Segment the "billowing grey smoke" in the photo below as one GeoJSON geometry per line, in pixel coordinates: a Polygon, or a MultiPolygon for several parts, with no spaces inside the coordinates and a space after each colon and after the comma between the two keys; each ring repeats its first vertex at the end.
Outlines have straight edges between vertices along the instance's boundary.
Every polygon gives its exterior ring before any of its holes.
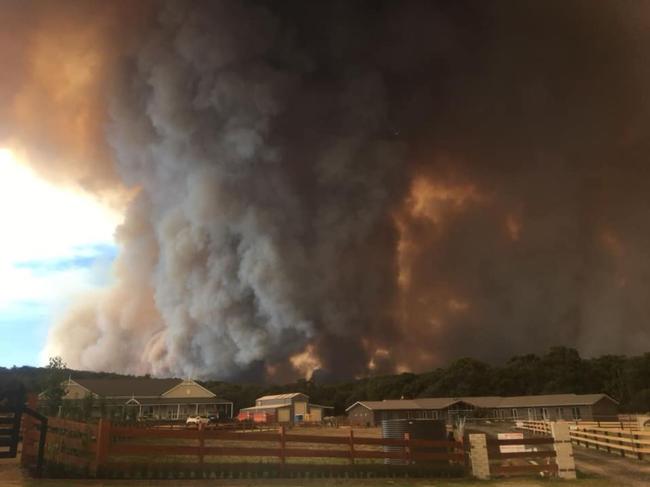
{"type": "MultiPolygon", "coordinates": [[[[281,22],[266,9],[227,1],[168,5],[124,74],[119,91],[111,97],[109,137],[126,184],[142,187],[136,203],[145,230],[123,236],[127,254],[151,230],[156,245],[138,245],[138,269],[124,269],[123,287],[132,272],[148,278],[160,317],[152,328],[150,314],[129,317],[130,322],[101,325],[101,306],[98,321],[73,313],[53,336],[64,343],[78,340],[79,335],[69,333],[70,326],[101,329],[86,341],[61,350],[71,363],[82,367],[145,370],[149,364],[154,373],[230,376],[253,372],[265,364],[290,372],[287,358],[303,350],[310,341],[319,344],[319,363],[332,374],[364,369],[369,353],[356,338],[386,324],[394,292],[392,255],[397,237],[388,215],[395,202],[401,176],[399,145],[380,132],[385,123],[383,82],[377,73],[360,71],[344,75],[334,84],[305,81],[313,71],[308,57],[283,33],[281,22]],[[142,357],[130,349],[123,362],[113,359],[122,342],[135,342],[146,351],[142,357]]],[[[141,299],[137,293],[126,301],[141,299]]]]}
{"type": "Polygon", "coordinates": [[[647,158],[650,89],[648,27],[650,11],[644,2],[381,2],[261,2],[213,1],[156,4],[141,41],[115,68],[116,86],[110,90],[108,137],[123,182],[141,189],[119,234],[124,250],[117,263],[118,284],[104,295],[82,303],[51,332],[50,349],[77,367],[219,377],[270,376],[277,380],[316,366],[336,377],[374,371],[430,367],[463,353],[493,359],[558,344],[577,346],[586,353],[646,351],[649,344],[650,240],[647,158]]]}

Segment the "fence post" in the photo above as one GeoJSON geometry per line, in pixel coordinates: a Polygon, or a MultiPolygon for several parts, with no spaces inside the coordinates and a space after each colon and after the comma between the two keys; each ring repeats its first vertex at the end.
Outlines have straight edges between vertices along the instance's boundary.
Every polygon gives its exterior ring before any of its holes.
{"type": "Polygon", "coordinates": [[[109,453],[111,437],[111,420],[100,418],[97,431],[96,445],[95,470],[95,476],[98,473],[106,462],[109,453]]]}
{"type": "Polygon", "coordinates": [[[283,468],[286,462],[285,453],[286,438],[285,437],[285,425],[281,425],[280,428],[280,463],[283,468]]]}
{"type": "Polygon", "coordinates": [[[350,464],[353,466],[355,462],[354,457],[354,435],[353,430],[354,429],[350,428],[349,442],[350,450],[350,464]]]}
{"type": "Polygon", "coordinates": [[[556,461],[558,468],[558,477],[562,479],[576,479],[576,474],[575,463],[573,455],[573,450],[571,442],[569,425],[565,421],[551,422],[551,431],[554,441],[554,449],[556,453],[556,461]]]}
{"type": "Polygon", "coordinates": [[[202,469],[203,469],[204,459],[204,427],[205,425],[201,422],[199,420],[198,427],[199,450],[198,458],[200,467],[202,469]]]}
{"type": "MultiPolygon", "coordinates": [[[[29,457],[34,455],[34,448],[33,433],[35,426],[35,418],[28,414],[22,414],[21,435],[23,439],[22,445],[21,462],[21,466],[27,466],[29,457]]],[[[29,394],[27,400],[27,407],[36,412],[38,405],[38,397],[34,394],[29,394]]]]}
{"type": "Polygon", "coordinates": [[[405,458],[407,465],[411,465],[412,461],[411,436],[410,438],[410,432],[406,432],[405,434],[404,432],[404,439],[407,443],[404,450],[405,458]]]}
{"type": "Polygon", "coordinates": [[[39,445],[39,449],[37,459],[36,471],[39,478],[42,476],[45,454],[46,438],[48,427],[48,420],[46,416],[41,422],[40,426],[39,445]]]}
{"type": "MultiPolygon", "coordinates": [[[[620,430],[617,434],[618,438],[619,436],[619,440],[618,442],[621,447],[623,446],[622,435],[620,430]]],[[[620,452],[621,456],[625,457],[625,450],[622,448],[620,448],[620,452]]]]}
{"type": "Polygon", "coordinates": [[[487,448],[486,434],[469,434],[470,454],[470,461],[473,476],[478,479],[489,479],[490,475],[489,460],[487,448]]]}

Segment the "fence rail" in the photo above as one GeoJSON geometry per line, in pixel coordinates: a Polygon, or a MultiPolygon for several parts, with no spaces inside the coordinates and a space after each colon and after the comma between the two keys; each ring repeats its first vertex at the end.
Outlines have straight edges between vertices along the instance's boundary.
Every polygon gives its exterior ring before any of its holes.
{"type": "Polygon", "coordinates": [[[94,468],[94,454],[96,447],[95,439],[97,431],[96,425],[59,418],[50,417],[43,427],[47,428],[47,433],[42,441],[40,431],[42,426],[34,422],[26,423],[23,435],[23,460],[28,461],[36,456],[40,449],[46,463],[51,466],[56,465],[68,466],[78,470],[90,470],[94,468]]]}
{"type": "MultiPolygon", "coordinates": [[[[611,453],[616,453],[622,456],[632,456],[641,459],[650,454],[650,431],[639,430],[638,426],[627,428],[617,428],[611,423],[600,422],[600,426],[593,426],[598,422],[582,422],[574,423],[569,423],[571,441],[578,446],[591,447],[611,453]]],[[[522,421],[517,423],[518,428],[539,433],[546,434],[550,433],[550,423],[545,421],[522,421]]]]}
{"type": "MultiPolygon", "coordinates": [[[[273,432],[239,432],[221,429],[186,429],[146,428],[114,424],[104,419],[95,425],[51,417],[46,444],[46,463],[52,473],[62,469],[68,475],[76,473],[83,476],[118,477],[135,475],[137,477],[164,476],[188,475],[192,478],[229,472],[235,476],[244,475],[277,476],[278,472],[291,475],[321,469],[334,472],[339,471],[346,476],[354,474],[354,470],[371,470],[376,475],[399,475],[400,470],[412,474],[412,466],[421,472],[427,469],[432,476],[461,476],[465,470],[465,453],[461,442],[413,439],[407,436],[403,439],[391,439],[356,437],[351,429],[349,436],[324,436],[309,434],[288,434],[284,428],[273,432]],[[384,461],[397,461],[398,465],[384,465],[384,461]]],[[[28,442],[36,438],[34,430],[26,433],[28,442]]]]}

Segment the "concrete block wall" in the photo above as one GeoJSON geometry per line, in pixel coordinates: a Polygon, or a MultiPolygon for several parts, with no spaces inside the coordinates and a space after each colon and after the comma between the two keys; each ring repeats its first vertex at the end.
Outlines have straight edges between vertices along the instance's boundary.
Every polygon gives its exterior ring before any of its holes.
{"type": "Polygon", "coordinates": [[[556,462],[558,466],[558,477],[562,479],[576,479],[576,474],[575,463],[573,455],[573,448],[571,442],[570,435],[569,424],[563,421],[550,422],[551,429],[551,433],[554,439],[554,449],[556,453],[556,462]]]}
{"type": "Polygon", "coordinates": [[[488,456],[486,434],[469,434],[470,450],[470,458],[472,473],[473,476],[478,479],[489,479],[490,477],[489,457],[488,456]]]}

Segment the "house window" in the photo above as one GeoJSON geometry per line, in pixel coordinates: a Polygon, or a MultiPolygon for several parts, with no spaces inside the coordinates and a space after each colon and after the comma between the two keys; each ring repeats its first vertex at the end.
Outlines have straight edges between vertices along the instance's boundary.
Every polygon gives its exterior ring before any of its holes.
{"type": "Polygon", "coordinates": [[[563,419],[563,408],[558,408],[560,407],[556,408],[556,419],[563,419]]]}
{"type": "Polygon", "coordinates": [[[578,407],[572,407],[572,416],[574,420],[579,420],[581,419],[581,415],[580,408],[578,407]]]}
{"type": "Polygon", "coordinates": [[[534,408],[528,408],[528,419],[531,420],[535,420],[536,418],[536,416],[534,408]]]}
{"type": "Polygon", "coordinates": [[[548,412],[547,408],[541,408],[541,415],[543,420],[548,420],[549,418],[548,412]]]}
{"type": "Polygon", "coordinates": [[[511,411],[511,415],[513,419],[517,419],[518,415],[516,407],[515,409],[514,407],[511,411]]]}

